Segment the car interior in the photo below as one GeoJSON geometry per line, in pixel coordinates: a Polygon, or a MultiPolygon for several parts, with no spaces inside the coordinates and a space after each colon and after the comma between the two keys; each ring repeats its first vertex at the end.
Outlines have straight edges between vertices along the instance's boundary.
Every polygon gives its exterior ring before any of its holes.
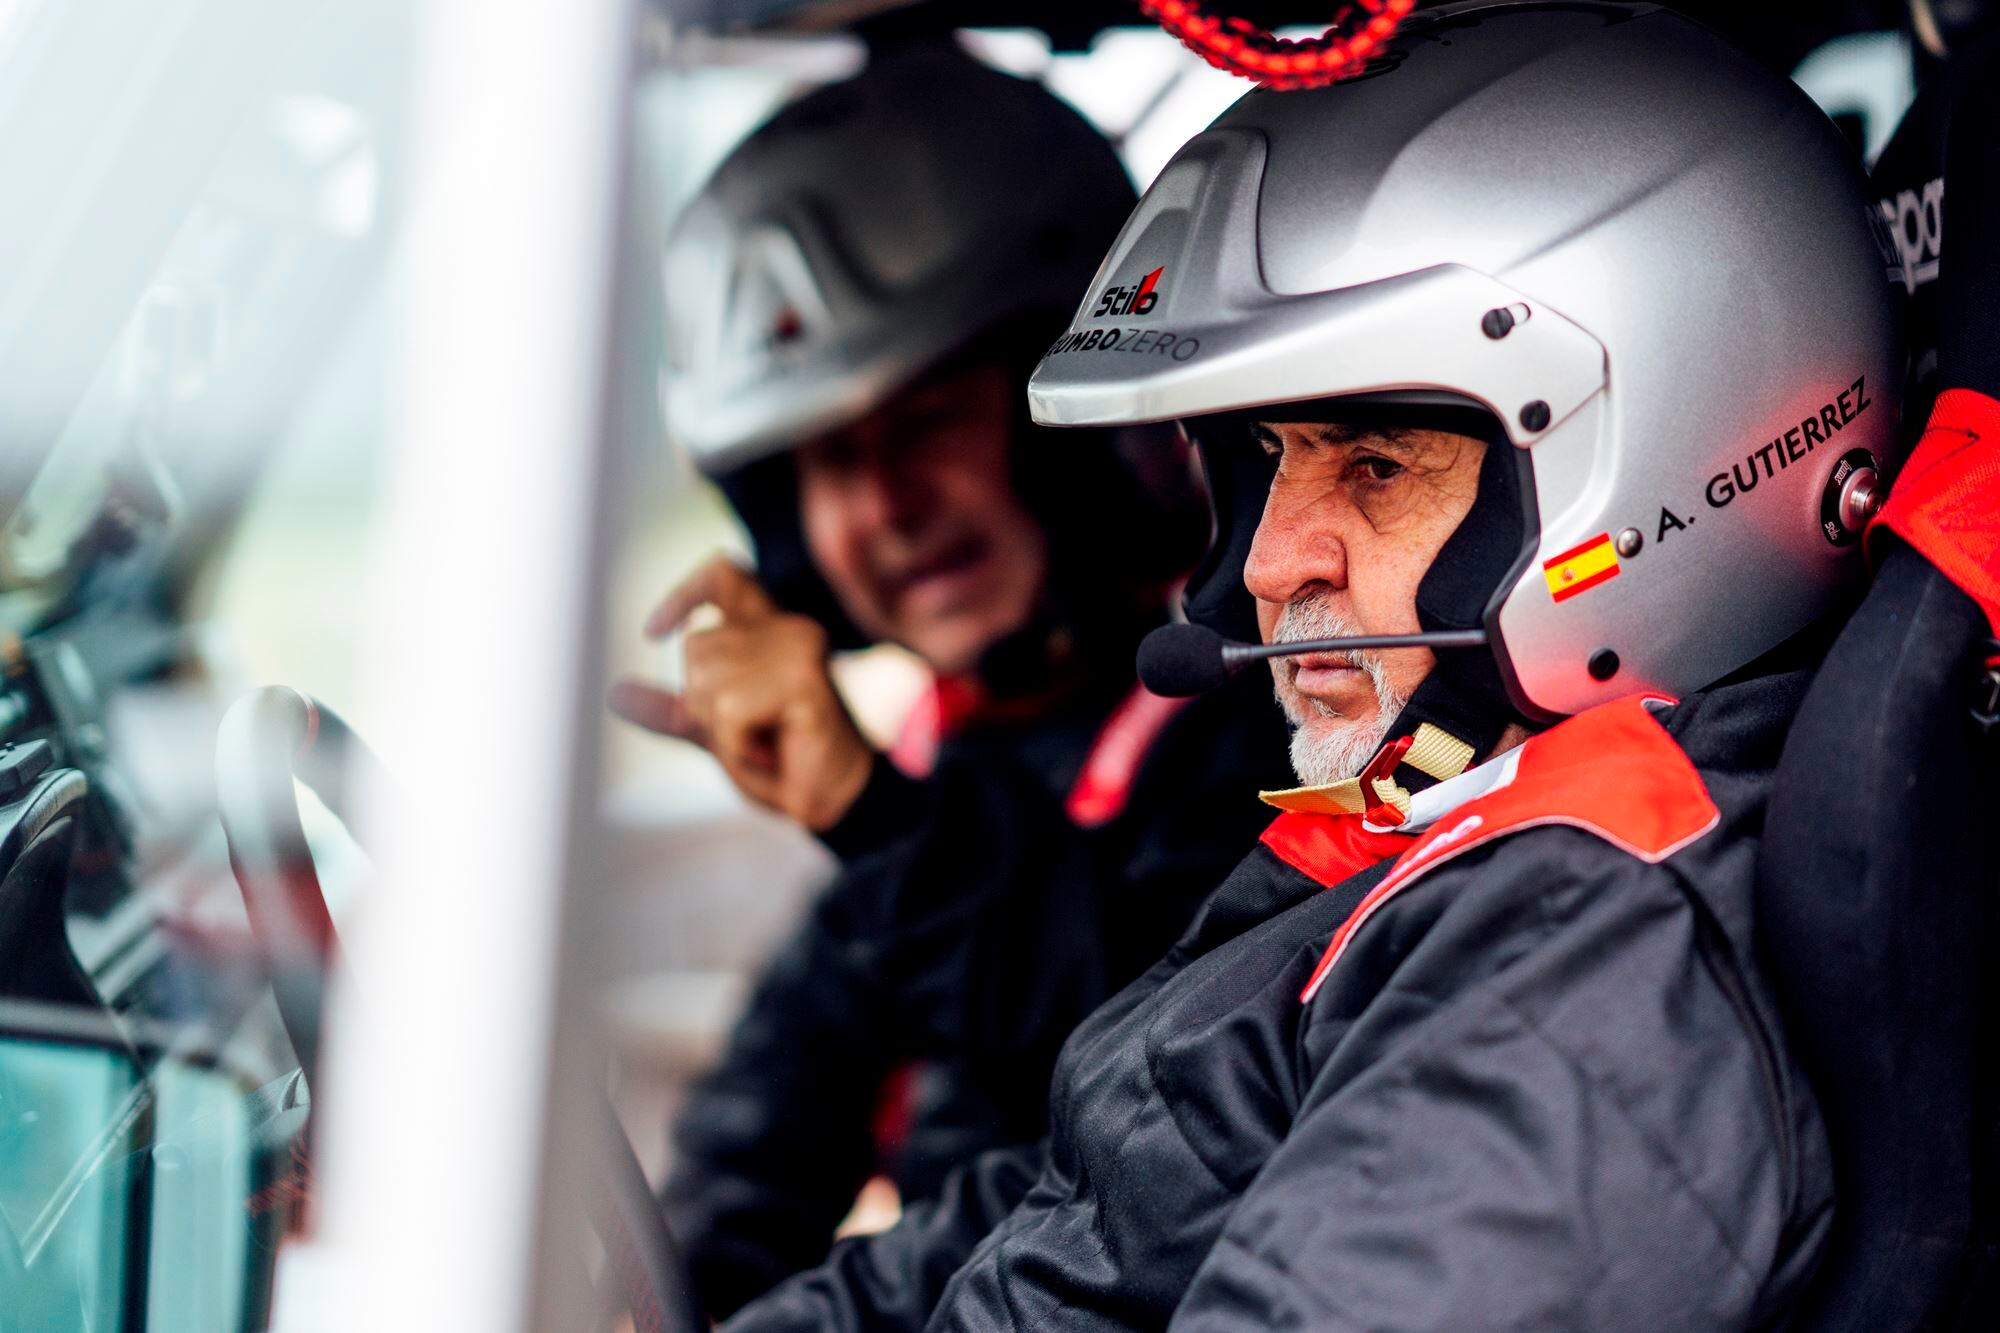
{"type": "MultiPolygon", "coordinates": [[[[420,43],[409,8],[382,0],[181,0],[141,7],[86,3],[0,11],[0,175],[29,206],[0,210],[0,359],[11,369],[0,399],[0,1146],[0,1329],[249,1330],[281,1326],[285,1249],[310,1221],[324,1024],[352,913],[367,908],[383,814],[421,823],[438,775],[399,768],[395,736],[370,732],[366,693],[343,657],[366,620],[356,577],[380,518],[381,416],[393,392],[391,306],[405,277],[406,161],[420,43]]],[[[1758,875],[1762,941],[1827,1113],[1845,1208],[1800,1326],[1863,1308],[1877,1328],[2000,1327],[2000,1077],[1994,876],[1982,836],[2000,800],[2000,652],[1974,602],[1918,552],[1897,546],[1830,645],[1785,752],[1758,875]]],[[[599,1328],[705,1329],[655,1199],[661,1116],[740,998],[743,973],[826,871],[814,853],[696,783],[671,812],[637,801],[627,741],[606,743],[606,898],[627,913],[605,935],[600,994],[615,1065],[596,1098],[589,1237],[599,1328]],[[722,928],[661,905],[657,885],[714,877],[715,866],[768,876],[771,895],[722,928]]],[[[636,251],[764,109],[890,45],[956,31],[985,60],[1047,81],[1115,139],[1140,183],[1247,85],[1186,53],[1134,6],[1109,0],[645,0],[636,17],[630,210],[636,251]]],[[[1862,155],[1878,153],[1915,89],[1902,3],[1691,3],[1679,4],[1812,90],[1862,155]]],[[[641,383],[629,445],[645,497],[671,496],[666,518],[634,523],[615,573],[736,535],[688,472],[659,459],[641,383]]],[[[910,694],[911,668],[883,655],[852,669],[886,735],[910,694]]],[[[1327,8],[1276,0],[1240,12],[1273,31],[1317,33],[1327,8]]],[[[658,335],[656,312],[636,300],[622,332],[635,361],[658,335]]],[[[628,257],[631,286],[657,299],[658,276],[628,257]]]]}

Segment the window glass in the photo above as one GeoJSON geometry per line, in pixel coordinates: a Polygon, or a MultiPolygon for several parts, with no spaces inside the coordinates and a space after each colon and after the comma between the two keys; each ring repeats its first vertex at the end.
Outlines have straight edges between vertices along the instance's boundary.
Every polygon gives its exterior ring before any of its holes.
{"type": "Polygon", "coordinates": [[[0,4],[0,170],[10,202],[0,215],[0,350],[11,370],[0,382],[0,1022],[0,1327],[229,1331],[263,1326],[275,1254],[300,1212],[295,1145],[311,1097],[267,980],[268,942],[251,927],[229,840],[242,832],[285,846],[264,812],[294,802],[336,920],[370,867],[337,816],[348,767],[323,716],[311,744],[218,748],[229,708],[257,688],[282,685],[311,694],[372,742],[358,668],[372,633],[366,597],[381,514],[385,425],[394,394],[410,75],[417,7],[391,0],[70,0],[0,4]],[[230,790],[250,816],[226,834],[219,807],[230,790]],[[318,796],[287,776],[295,757],[318,796]]]}

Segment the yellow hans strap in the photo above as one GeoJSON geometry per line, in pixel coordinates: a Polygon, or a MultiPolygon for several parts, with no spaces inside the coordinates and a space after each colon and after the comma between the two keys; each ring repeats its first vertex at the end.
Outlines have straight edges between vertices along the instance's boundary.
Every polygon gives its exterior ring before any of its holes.
{"type": "MultiPolygon", "coordinates": [[[[1363,777],[1322,786],[1260,792],[1260,800],[1281,810],[1300,813],[1342,815],[1363,814],[1372,803],[1387,803],[1407,819],[1410,807],[1410,794],[1389,775],[1369,780],[1376,802],[1371,802],[1362,787],[1363,777]]],[[[1415,732],[1410,748],[1400,761],[1435,779],[1444,781],[1463,772],[1474,757],[1473,746],[1426,722],[1415,732]]]]}
{"type": "MultiPolygon", "coordinates": [[[[1323,786],[1259,792],[1260,799],[1267,804],[1287,812],[1308,814],[1359,815],[1367,808],[1361,791],[1360,780],[1356,778],[1323,786]]],[[[1377,781],[1373,785],[1378,795],[1407,818],[1409,807],[1409,793],[1393,781],[1377,781]]]]}
{"type": "Polygon", "coordinates": [[[1475,756],[1474,746],[1429,723],[1423,723],[1416,732],[1410,749],[1401,762],[1438,781],[1443,781],[1457,776],[1466,770],[1475,756]]]}

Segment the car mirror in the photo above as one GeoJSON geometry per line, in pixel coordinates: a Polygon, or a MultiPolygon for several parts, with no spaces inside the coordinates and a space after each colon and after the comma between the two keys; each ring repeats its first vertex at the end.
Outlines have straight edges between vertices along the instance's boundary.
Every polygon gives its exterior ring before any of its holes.
{"type": "Polygon", "coordinates": [[[96,1011],[0,1002],[0,1331],[60,1329],[100,1333],[138,1333],[142,1330],[231,1333],[264,1326],[275,1247],[286,1211],[281,1171],[292,1164],[282,1103],[184,1037],[168,1045],[96,1011]]]}

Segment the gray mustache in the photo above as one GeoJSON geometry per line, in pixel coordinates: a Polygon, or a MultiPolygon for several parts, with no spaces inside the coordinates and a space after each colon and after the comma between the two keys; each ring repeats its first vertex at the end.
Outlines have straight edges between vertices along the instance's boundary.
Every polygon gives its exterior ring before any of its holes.
{"type": "MultiPolygon", "coordinates": [[[[1273,642],[1286,643],[1359,636],[1362,630],[1328,605],[1323,594],[1286,604],[1281,612],[1273,633],[1273,642]]],[[[1328,654],[1355,668],[1367,669],[1371,656],[1357,649],[1328,654]]],[[[1286,662],[1288,675],[1295,675],[1299,668],[1297,659],[1280,659],[1286,662]]]]}

